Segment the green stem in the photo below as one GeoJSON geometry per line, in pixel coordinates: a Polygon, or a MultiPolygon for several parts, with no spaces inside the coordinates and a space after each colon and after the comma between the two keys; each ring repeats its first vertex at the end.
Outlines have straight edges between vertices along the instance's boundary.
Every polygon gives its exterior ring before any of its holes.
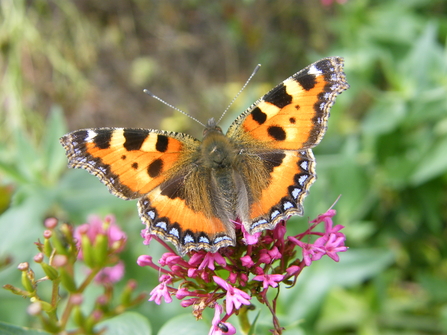
{"type": "Polygon", "coordinates": [[[251,328],[251,325],[248,318],[248,307],[244,305],[239,310],[238,317],[240,324],[242,330],[244,334],[248,334],[251,328]]]}
{"type": "MultiPolygon", "coordinates": [[[[64,330],[71,314],[72,310],[74,306],[71,302],[71,298],[72,294],[70,294],[68,298],[67,304],[61,318],[61,329],[63,329],[64,330]]],[[[75,294],[83,293],[83,292],[90,283],[101,269],[102,268],[98,268],[96,269],[92,269],[92,270],[88,276],[86,277],[84,281],[80,286],[75,294]]]]}

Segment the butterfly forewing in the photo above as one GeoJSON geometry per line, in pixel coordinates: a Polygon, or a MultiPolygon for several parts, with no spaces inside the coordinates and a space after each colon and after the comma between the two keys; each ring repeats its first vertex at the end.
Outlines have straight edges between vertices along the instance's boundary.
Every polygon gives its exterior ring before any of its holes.
{"type": "Polygon", "coordinates": [[[343,71],[343,58],[334,57],[321,60],[311,65],[290,77],[270,91],[238,117],[229,128],[226,136],[245,142],[255,141],[271,148],[286,150],[297,150],[311,148],[320,142],[326,130],[330,109],[334,102],[336,96],[349,87],[346,81],[343,71]]]}
{"type": "Polygon", "coordinates": [[[115,128],[93,128],[75,131],[63,136],[60,140],[65,149],[69,162],[69,167],[85,169],[100,179],[109,189],[113,194],[124,199],[132,199],[139,198],[148,193],[161,183],[175,170],[181,167],[184,158],[190,151],[194,151],[201,143],[188,135],[168,132],[158,130],[115,128]]]}

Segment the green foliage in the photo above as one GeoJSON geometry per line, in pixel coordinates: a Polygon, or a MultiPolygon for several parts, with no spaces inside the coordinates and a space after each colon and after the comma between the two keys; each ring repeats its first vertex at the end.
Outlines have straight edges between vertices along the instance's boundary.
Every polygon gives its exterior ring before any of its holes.
{"type": "MultiPolygon", "coordinates": [[[[294,289],[282,289],[278,303],[279,316],[287,334],[441,334],[447,332],[447,191],[447,3],[442,0],[355,0],[324,6],[318,1],[247,1],[239,3],[154,1],[102,2],[96,0],[87,2],[7,0],[0,2],[0,67],[3,78],[0,95],[0,212],[0,258],[12,257],[12,264],[32,260],[34,239],[39,236],[43,219],[52,215],[80,224],[92,213],[113,213],[126,228],[133,247],[127,254],[128,268],[125,278],[135,278],[145,290],[151,290],[157,283],[157,274],[150,275],[133,264],[139,254],[148,253],[138,236],[140,226],[134,203],[116,199],[93,177],[82,171],[66,171],[64,154],[57,139],[69,129],[98,126],[132,126],[156,128],[166,117],[168,130],[196,130],[194,125],[178,117],[169,110],[159,113],[163,106],[139,93],[146,86],[170,102],[203,120],[219,114],[257,63],[262,62],[262,69],[232,108],[235,116],[275,84],[321,56],[336,55],[345,57],[347,78],[352,88],[339,97],[332,111],[327,135],[316,149],[318,179],[305,203],[306,216],[312,217],[325,211],[339,195],[337,223],[345,225],[351,250],[341,257],[340,263],[322,263],[305,271],[294,289]]],[[[211,317],[198,322],[174,302],[164,307],[148,303],[139,312],[148,318],[154,333],[208,333],[211,317]]],[[[24,312],[27,302],[11,299],[3,289],[0,293],[0,320],[22,326],[31,325],[24,312]]],[[[124,314],[123,319],[115,318],[113,328],[144,324],[140,329],[151,329],[139,316],[124,314]]],[[[12,266],[0,268],[0,284],[20,281],[20,274],[12,266]]],[[[266,312],[260,306],[251,315],[252,321],[260,310],[256,333],[266,333],[269,328],[266,312]]],[[[289,221],[292,232],[299,231],[308,224],[305,218],[289,221]]],[[[151,245],[150,253],[155,259],[160,250],[151,245]]],[[[127,328],[116,333],[137,333],[127,328]]],[[[6,333],[9,329],[1,323],[0,329],[6,333]]]]}
{"type": "Polygon", "coordinates": [[[19,327],[0,322],[0,333],[6,335],[48,335],[51,334],[40,330],[24,328],[25,327],[19,327]]]}
{"type": "Polygon", "coordinates": [[[141,335],[150,335],[152,334],[150,325],[148,321],[145,317],[140,314],[133,312],[127,312],[122,314],[103,322],[98,325],[99,329],[107,328],[107,335],[120,335],[124,334],[141,335]]]}
{"type": "MultiPolygon", "coordinates": [[[[180,335],[195,334],[206,334],[209,330],[209,326],[203,322],[196,321],[190,314],[181,314],[171,318],[160,330],[158,333],[160,335],[165,335],[176,334],[180,335]]],[[[211,324],[211,322],[208,323],[211,324]]]]}

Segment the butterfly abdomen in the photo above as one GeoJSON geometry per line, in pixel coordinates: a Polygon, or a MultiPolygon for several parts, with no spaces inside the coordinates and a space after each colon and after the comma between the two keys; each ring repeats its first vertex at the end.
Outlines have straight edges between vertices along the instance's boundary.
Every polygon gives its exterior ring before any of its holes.
{"type": "Polygon", "coordinates": [[[201,159],[202,167],[209,178],[208,187],[208,191],[213,215],[229,225],[238,218],[243,219],[248,217],[249,208],[249,204],[247,192],[247,187],[237,165],[238,155],[238,151],[228,137],[223,134],[219,127],[207,129],[201,146],[201,159]]]}

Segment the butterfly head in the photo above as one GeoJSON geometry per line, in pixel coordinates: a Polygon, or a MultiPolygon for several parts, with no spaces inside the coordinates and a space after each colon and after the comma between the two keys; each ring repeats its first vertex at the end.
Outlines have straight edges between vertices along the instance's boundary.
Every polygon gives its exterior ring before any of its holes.
{"type": "Polygon", "coordinates": [[[217,124],[214,118],[208,119],[207,127],[205,128],[203,133],[204,135],[201,148],[205,166],[215,169],[225,168],[230,166],[234,160],[234,152],[233,147],[230,142],[229,138],[224,135],[221,128],[217,124]]]}
{"type": "Polygon", "coordinates": [[[208,136],[209,136],[210,133],[214,132],[218,133],[223,134],[222,130],[218,125],[217,127],[217,123],[214,118],[210,118],[207,123],[207,125],[204,130],[203,133],[204,138],[208,136]]]}

